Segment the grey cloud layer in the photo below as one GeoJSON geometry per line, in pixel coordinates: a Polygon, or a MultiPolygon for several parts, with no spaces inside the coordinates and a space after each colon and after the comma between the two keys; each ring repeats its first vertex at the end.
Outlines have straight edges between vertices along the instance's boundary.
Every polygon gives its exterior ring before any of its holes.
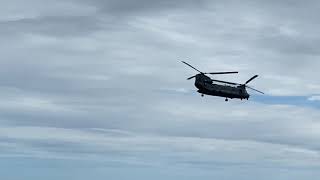
{"type": "Polygon", "coordinates": [[[317,109],[306,107],[302,104],[290,105],[268,105],[255,102],[242,102],[234,101],[224,104],[223,99],[215,98],[202,99],[196,94],[191,81],[185,81],[186,77],[196,72],[181,64],[179,60],[185,60],[205,71],[238,70],[242,73],[237,76],[217,76],[242,83],[255,74],[261,74],[260,78],[251,84],[271,95],[299,95],[316,97],[320,90],[318,75],[319,36],[317,32],[319,28],[316,22],[318,18],[318,2],[309,1],[302,6],[301,1],[258,1],[254,2],[224,1],[148,1],[144,0],[124,1],[83,1],[50,1],[46,3],[33,0],[30,4],[22,7],[19,1],[6,2],[8,10],[2,6],[0,22],[0,52],[2,56],[0,62],[0,103],[1,119],[0,134],[3,156],[25,156],[37,158],[86,159],[97,161],[106,156],[105,162],[121,160],[121,164],[129,164],[149,166],[156,161],[162,162],[157,166],[163,167],[167,164],[178,162],[177,167],[190,167],[196,172],[199,167],[207,168],[211,166],[232,167],[242,166],[251,167],[300,168],[312,172],[314,167],[319,167],[319,142],[320,114],[317,109]]]}

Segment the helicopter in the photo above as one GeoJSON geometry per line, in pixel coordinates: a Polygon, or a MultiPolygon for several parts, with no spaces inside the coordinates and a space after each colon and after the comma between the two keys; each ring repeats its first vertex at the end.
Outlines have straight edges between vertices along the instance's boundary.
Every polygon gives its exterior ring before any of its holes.
{"type": "Polygon", "coordinates": [[[243,84],[236,83],[225,81],[218,80],[210,78],[207,74],[213,75],[222,74],[234,74],[238,73],[237,71],[223,72],[212,72],[206,73],[202,72],[184,61],[181,62],[183,63],[200,73],[195,75],[188,78],[187,80],[191,80],[191,79],[195,78],[195,85],[198,90],[197,92],[200,93],[202,97],[205,95],[215,96],[227,98],[224,100],[228,102],[228,98],[233,99],[239,99],[243,100],[244,99],[249,100],[250,95],[248,93],[246,89],[247,88],[253,90],[262,94],[264,94],[264,93],[251,87],[246,84],[250,83],[253,80],[259,76],[257,75],[254,76],[248,80],[243,84]],[[218,83],[213,83],[216,82],[218,83]],[[219,83],[221,84],[216,84],[219,83]]]}

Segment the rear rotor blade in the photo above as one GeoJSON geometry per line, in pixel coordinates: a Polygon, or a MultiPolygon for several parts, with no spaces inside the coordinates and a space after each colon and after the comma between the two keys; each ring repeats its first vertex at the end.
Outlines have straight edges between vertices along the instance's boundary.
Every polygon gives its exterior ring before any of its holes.
{"type": "Polygon", "coordinates": [[[254,76],[248,80],[245,84],[247,84],[259,76],[257,75],[254,76]]]}
{"type": "Polygon", "coordinates": [[[200,73],[204,74],[201,72],[201,71],[192,66],[186,62],[183,61],[181,62],[192,68],[200,73]]]}
{"type": "Polygon", "coordinates": [[[209,74],[213,75],[218,74],[235,74],[239,72],[236,71],[233,71],[229,72],[218,72],[204,73],[205,74],[209,74]]]}
{"type": "Polygon", "coordinates": [[[211,81],[223,83],[228,84],[235,85],[239,85],[241,84],[231,82],[223,81],[219,80],[211,79],[211,81]]]}
{"type": "Polygon", "coordinates": [[[249,86],[245,86],[248,88],[257,92],[262,93],[260,94],[265,94],[265,93],[255,89],[249,86]]]}

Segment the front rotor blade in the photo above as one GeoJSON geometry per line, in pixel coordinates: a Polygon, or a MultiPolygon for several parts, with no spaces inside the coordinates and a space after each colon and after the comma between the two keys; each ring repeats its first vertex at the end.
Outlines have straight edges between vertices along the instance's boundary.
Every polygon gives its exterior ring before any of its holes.
{"type": "Polygon", "coordinates": [[[196,77],[198,75],[193,75],[195,76],[192,76],[188,78],[187,79],[187,80],[191,80],[191,79],[196,77]]]}
{"type": "Polygon", "coordinates": [[[181,62],[192,68],[200,73],[203,73],[201,71],[192,66],[186,62],[183,61],[181,62]]]}
{"type": "Polygon", "coordinates": [[[204,73],[205,74],[209,74],[213,75],[218,74],[235,74],[239,72],[236,71],[233,71],[229,72],[218,72],[204,73]]]}
{"type": "Polygon", "coordinates": [[[257,75],[254,76],[248,80],[245,84],[247,84],[259,76],[257,75]]]}
{"type": "Polygon", "coordinates": [[[210,80],[213,81],[227,84],[235,85],[239,85],[241,84],[230,82],[218,80],[212,79],[210,80]]]}
{"type": "Polygon", "coordinates": [[[265,93],[255,89],[249,86],[245,86],[248,88],[257,92],[262,93],[260,94],[265,94],[265,93]]]}

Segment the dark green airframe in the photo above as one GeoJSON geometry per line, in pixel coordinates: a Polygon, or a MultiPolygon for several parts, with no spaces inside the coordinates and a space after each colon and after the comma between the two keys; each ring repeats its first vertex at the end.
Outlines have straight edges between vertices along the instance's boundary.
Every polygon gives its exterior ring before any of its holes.
{"type": "Polygon", "coordinates": [[[199,72],[199,73],[187,79],[189,80],[195,78],[195,86],[197,87],[198,91],[202,96],[206,95],[217,96],[226,98],[225,101],[228,101],[228,98],[233,99],[242,99],[240,100],[246,99],[248,100],[250,96],[247,91],[246,88],[248,88],[258,92],[264,94],[264,93],[249,86],[247,84],[259,76],[257,75],[256,75],[249,79],[246,83],[242,84],[225,81],[218,80],[210,78],[206,74],[216,75],[217,74],[230,74],[239,73],[235,71],[229,72],[219,72],[205,73],[200,71],[186,62],[182,61],[182,62],[195,70],[199,72]],[[220,84],[214,83],[212,82],[217,82],[220,84]]]}

